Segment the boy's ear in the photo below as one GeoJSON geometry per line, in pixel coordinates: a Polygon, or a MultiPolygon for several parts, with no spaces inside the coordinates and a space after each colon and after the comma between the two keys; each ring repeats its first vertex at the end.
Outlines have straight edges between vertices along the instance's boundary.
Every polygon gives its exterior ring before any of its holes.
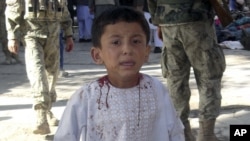
{"type": "Polygon", "coordinates": [[[151,53],[151,46],[147,45],[146,48],[145,59],[145,63],[148,62],[150,51],[151,53]]]}
{"type": "Polygon", "coordinates": [[[93,60],[96,64],[103,64],[103,61],[100,55],[101,51],[100,48],[94,47],[92,47],[91,50],[91,56],[93,60]]]}

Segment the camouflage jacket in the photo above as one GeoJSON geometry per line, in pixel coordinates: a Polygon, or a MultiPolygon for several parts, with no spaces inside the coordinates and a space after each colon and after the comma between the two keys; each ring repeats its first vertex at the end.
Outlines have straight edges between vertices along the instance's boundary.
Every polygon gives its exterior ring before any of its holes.
{"type": "Polygon", "coordinates": [[[163,24],[172,24],[185,23],[197,21],[200,21],[213,18],[214,14],[211,6],[208,0],[147,0],[148,4],[149,11],[152,17],[152,21],[154,25],[163,24]]]}
{"type": "Polygon", "coordinates": [[[70,36],[73,34],[72,29],[72,21],[70,17],[67,7],[66,3],[63,8],[63,11],[59,19],[58,18],[52,19],[47,19],[49,20],[44,19],[40,20],[41,19],[32,19],[26,16],[25,15],[25,1],[27,0],[6,0],[6,8],[5,12],[6,18],[6,26],[8,34],[8,39],[19,39],[23,37],[31,37],[48,38],[51,36],[57,36],[59,37],[60,28],[63,29],[65,36],[70,36]]]}

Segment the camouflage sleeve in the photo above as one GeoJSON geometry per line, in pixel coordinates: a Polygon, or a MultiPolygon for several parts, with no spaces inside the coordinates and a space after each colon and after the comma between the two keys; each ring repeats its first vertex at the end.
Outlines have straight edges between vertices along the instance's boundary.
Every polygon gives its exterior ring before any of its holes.
{"type": "Polygon", "coordinates": [[[72,22],[69,11],[68,12],[67,4],[66,6],[65,4],[64,9],[61,21],[61,27],[64,32],[65,36],[68,37],[66,36],[71,36],[73,35],[72,26],[72,22]]]}
{"type": "MultiPolygon", "coordinates": [[[[155,0],[147,0],[148,4],[148,9],[151,16],[151,18],[152,20],[156,18],[153,17],[155,16],[155,12],[157,7],[157,1],[155,0]]],[[[155,23],[155,21],[151,21],[153,22],[153,24],[157,25],[157,23],[155,23]]]]}
{"type": "Polygon", "coordinates": [[[19,1],[20,0],[6,0],[6,8],[5,12],[6,18],[6,27],[8,35],[7,39],[19,39],[21,35],[21,26],[23,21],[24,13],[24,5],[20,4],[19,1]]]}

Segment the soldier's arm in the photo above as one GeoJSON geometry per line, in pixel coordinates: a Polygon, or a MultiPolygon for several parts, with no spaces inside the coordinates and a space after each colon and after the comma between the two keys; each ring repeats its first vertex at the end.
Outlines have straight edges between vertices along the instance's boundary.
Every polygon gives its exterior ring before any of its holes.
{"type": "Polygon", "coordinates": [[[61,21],[61,27],[64,33],[66,40],[66,48],[65,48],[67,52],[69,52],[73,49],[74,45],[72,35],[73,35],[72,26],[72,18],[71,20],[70,14],[68,10],[66,5],[65,4],[63,15],[61,21]]]}
{"type": "Polygon", "coordinates": [[[21,27],[23,20],[24,13],[24,9],[23,5],[19,3],[13,2],[13,0],[6,0],[6,8],[5,12],[6,18],[6,27],[8,34],[8,39],[19,39],[20,37],[21,32],[21,28],[24,28],[22,27],[21,27]]]}
{"type": "Polygon", "coordinates": [[[70,14],[66,5],[65,5],[63,9],[64,9],[63,14],[61,20],[61,27],[64,33],[65,37],[70,36],[74,35],[73,34],[72,27],[72,20],[70,16],[70,14]]]}
{"type": "Polygon", "coordinates": [[[18,40],[20,38],[21,34],[21,28],[24,28],[22,27],[21,26],[23,21],[24,11],[24,5],[21,4],[16,1],[10,0],[6,0],[6,8],[5,12],[6,18],[6,27],[8,35],[7,37],[8,39],[8,47],[10,51],[17,54],[18,52],[19,47],[18,40]]]}
{"type": "Polygon", "coordinates": [[[150,13],[153,25],[154,24],[156,23],[153,21],[157,6],[157,1],[153,0],[147,0],[148,4],[149,13],[150,13]]]}

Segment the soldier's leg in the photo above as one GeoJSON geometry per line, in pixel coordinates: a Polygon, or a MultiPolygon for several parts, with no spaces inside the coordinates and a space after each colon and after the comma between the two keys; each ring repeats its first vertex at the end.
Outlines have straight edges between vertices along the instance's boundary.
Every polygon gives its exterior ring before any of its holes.
{"type": "Polygon", "coordinates": [[[39,102],[41,104],[35,103],[33,107],[35,111],[36,117],[36,123],[35,127],[33,131],[34,134],[41,134],[41,135],[45,134],[49,134],[50,132],[49,123],[48,125],[47,116],[46,118],[48,110],[47,109],[47,104],[42,104],[39,102]]]}
{"type": "Polygon", "coordinates": [[[220,112],[221,102],[221,82],[223,70],[224,60],[223,62],[220,58],[224,57],[221,57],[217,50],[221,50],[220,49],[218,46],[217,48],[209,50],[206,51],[206,59],[201,59],[205,65],[205,68],[201,69],[203,68],[195,69],[195,75],[197,82],[198,87],[200,96],[199,109],[200,110],[199,119],[200,124],[199,130],[198,141],[216,141],[218,140],[215,135],[214,132],[215,123],[216,119],[220,112]]]}
{"type": "Polygon", "coordinates": [[[190,97],[191,92],[190,91],[189,85],[190,65],[183,46],[180,40],[176,40],[178,31],[176,27],[165,27],[167,28],[162,28],[164,45],[162,53],[162,66],[163,76],[167,77],[167,82],[171,97],[178,114],[179,114],[180,118],[182,121],[185,128],[184,130],[185,136],[186,141],[193,141],[195,140],[193,135],[192,134],[191,129],[188,118],[189,117],[190,109],[189,103],[190,97]]]}
{"type": "Polygon", "coordinates": [[[198,137],[198,141],[218,141],[214,133],[214,127],[216,118],[219,114],[221,101],[221,80],[225,67],[225,62],[224,55],[221,48],[217,46],[213,24],[210,24],[210,22],[202,23],[203,22],[198,22],[191,25],[196,29],[189,30],[187,34],[193,35],[197,40],[190,40],[195,46],[187,51],[192,65],[194,69],[194,72],[199,92],[200,99],[199,104],[199,116],[200,124],[198,137]]]}
{"type": "Polygon", "coordinates": [[[49,95],[49,86],[47,78],[45,69],[43,44],[45,44],[45,39],[29,38],[25,40],[26,44],[25,51],[26,71],[31,85],[31,89],[33,96],[34,100],[33,107],[36,114],[36,123],[35,127],[33,131],[34,134],[46,134],[50,133],[50,130],[47,119],[47,113],[49,109],[51,106],[51,99],[49,95]]]}
{"type": "MultiPolygon", "coordinates": [[[[179,60],[181,57],[181,55],[184,55],[183,52],[178,52],[180,53],[174,52],[174,55],[172,50],[167,47],[163,47],[163,54],[166,53],[165,57],[165,61],[164,61],[167,66],[167,82],[171,96],[171,97],[179,115],[182,121],[185,122],[188,120],[190,109],[189,104],[190,94],[191,94],[189,86],[189,85],[190,66],[187,58],[186,60],[183,59],[179,60]]],[[[175,47],[177,50],[176,46],[175,47]]]]}
{"type": "Polygon", "coordinates": [[[55,87],[56,85],[57,80],[59,71],[59,57],[60,59],[59,50],[59,37],[49,37],[51,38],[47,39],[46,45],[44,49],[45,54],[46,57],[44,58],[46,67],[46,71],[49,87],[49,95],[51,99],[51,108],[50,106],[47,114],[48,120],[50,125],[57,126],[59,122],[53,114],[51,110],[52,106],[52,103],[56,101],[57,96],[55,87]]]}

